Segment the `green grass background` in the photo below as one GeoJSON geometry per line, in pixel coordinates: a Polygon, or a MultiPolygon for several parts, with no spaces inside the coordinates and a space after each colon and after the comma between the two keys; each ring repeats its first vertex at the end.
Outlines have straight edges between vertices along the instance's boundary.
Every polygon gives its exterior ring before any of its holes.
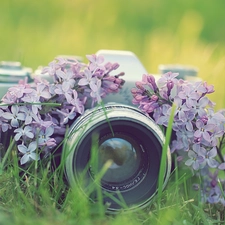
{"type": "Polygon", "coordinates": [[[2,0],[0,6],[0,60],[12,60],[21,61],[25,66],[29,66],[35,69],[40,65],[47,65],[56,56],[61,54],[78,55],[83,56],[94,53],[100,49],[130,50],[136,54],[150,73],[157,73],[159,64],[177,63],[199,67],[199,76],[210,83],[215,85],[216,93],[212,95],[212,100],[216,102],[218,109],[224,107],[225,53],[225,0],[212,1],[206,0],[144,0],[140,1],[134,0],[115,0],[111,1],[103,0],[40,0],[36,1],[24,0],[2,0]]]}
{"type": "MultiPolygon", "coordinates": [[[[225,91],[224,87],[225,75],[225,0],[212,1],[208,0],[128,0],[115,0],[111,1],[101,0],[1,0],[0,5],[0,60],[20,61],[25,66],[31,67],[35,70],[39,65],[47,65],[55,56],[63,54],[83,56],[94,53],[100,49],[130,50],[136,54],[150,73],[158,73],[158,65],[176,63],[195,66],[199,68],[199,76],[210,84],[214,84],[216,92],[210,96],[216,104],[216,109],[225,108],[225,91]]],[[[219,219],[225,213],[221,207],[215,210],[208,206],[202,206],[197,197],[193,197],[190,193],[192,182],[185,176],[180,176],[177,170],[175,176],[164,193],[160,210],[154,203],[149,210],[128,216],[123,214],[113,217],[106,217],[97,209],[103,207],[99,205],[87,207],[87,200],[80,196],[76,190],[69,192],[66,202],[58,207],[59,197],[64,191],[64,186],[58,179],[57,173],[48,175],[48,170],[38,171],[34,174],[27,172],[21,179],[19,168],[11,166],[6,173],[0,176],[0,224],[44,224],[48,225],[53,224],[136,224],[213,224],[207,217],[219,219]]],[[[220,224],[217,220],[214,224],[220,224]]]]}

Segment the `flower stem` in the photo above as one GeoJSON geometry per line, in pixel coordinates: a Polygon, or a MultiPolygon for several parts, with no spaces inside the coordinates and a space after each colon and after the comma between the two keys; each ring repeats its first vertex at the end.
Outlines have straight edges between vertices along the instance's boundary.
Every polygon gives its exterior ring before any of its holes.
{"type": "Polygon", "coordinates": [[[158,179],[158,209],[160,209],[161,205],[162,192],[164,187],[164,181],[166,177],[165,178],[166,169],[165,165],[168,163],[166,163],[167,155],[171,138],[173,125],[175,109],[176,109],[175,103],[174,105],[173,103],[172,108],[168,123],[168,128],[167,126],[166,133],[165,142],[162,149],[162,156],[161,156],[159,172],[158,179]]]}
{"type": "Polygon", "coordinates": [[[224,163],[224,159],[221,152],[222,146],[225,136],[225,133],[222,137],[222,139],[220,141],[219,147],[216,147],[217,153],[222,163],[223,161],[224,163]]]}
{"type": "Polygon", "coordinates": [[[15,144],[15,140],[13,139],[10,144],[1,162],[0,163],[0,174],[1,176],[5,167],[6,161],[8,159],[9,155],[12,151],[13,148],[15,144]]]}
{"type": "Polygon", "coordinates": [[[61,103],[54,103],[50,102],[52,103],[46,102],[36,102],[30,103],[26,102],[22,102],[20,103],[14,103],[8,104],[4,103],[0,103],[0,107],[3,106],[19,105],[23,105],[21,106],[26,105],[45,105],[54,107],[55,106],[61,106],[61,103]]]}

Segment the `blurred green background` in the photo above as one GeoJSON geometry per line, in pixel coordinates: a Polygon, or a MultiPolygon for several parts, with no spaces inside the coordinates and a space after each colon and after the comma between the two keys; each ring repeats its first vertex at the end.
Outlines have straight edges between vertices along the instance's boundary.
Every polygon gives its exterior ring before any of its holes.
{"type": "Polygon", "coordinates": [[[225,107],[225,92],[224,88],[225,74],[225,0],[219,0],[214,1],[206,0],[131,0],[127,1],[123,0],[44,0],[1,0],[0,9],[0,60],[12,60],[21,61],[25,66],[29,66],[35,69],[40,65],[46,65],[58,55],[63,54],[83,56],[94,53],[100,49],[130,50],[136,54],[150,73],[158,73],[158,64],[166,64],[177,63],[199,67],[199,76],[210,84],[214,84],[216,91],[211,98],[217,105],[217,109],[225,107]]]}

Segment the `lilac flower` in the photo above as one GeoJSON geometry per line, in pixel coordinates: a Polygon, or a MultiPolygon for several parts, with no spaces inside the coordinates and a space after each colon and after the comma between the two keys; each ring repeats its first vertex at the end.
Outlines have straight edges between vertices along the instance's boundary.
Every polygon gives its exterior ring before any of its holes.
{"type": "Polygon", "coordinates": [[[220,171],[217,170],[213,173],[209,171],[206,171],[208,172],[204,175],[208,175],[208,176],[210,179],[210,187],[214,188],[215,187],[217,186],[218,182],[218,172],[220,171]]]}
{"type": "Polygon", "coordinates": [[[183,146],[182,149],[185,151],[189,150],[190,147],[189,147],[193,142],[194,136],[193,132],[191,132],[185,129],[185,125],[183,124],[182,126],[178,126],[176,129],[176,136],[178,141],[182,141],[181,142],[183,146]]]}
{"type": "Polygon", "coordinates": [[[29,86],[23,85],[16,85],[18,86],[11,87],[8,89],[8,93],[9,93],[11,97],[13,96],[18,99],[21,99],[19,98],[23,97],[24,94],[30,93],[34,90],[29,86]]]}
{"type": "Polygon", "coordinates": [[[154,92],[155,94],[158,90],[158,88],[156,84],[155,77],[153,75],[149,74],[146,75],[145,73],[142,77],[142,81],[144,85],[145,84],[149,86],[154,92]]]}
{"type": "Polygon", "coordinates": [[[110,72],[117,69],[117,67],[118,69],[120,65],[117,63],[115,63],[107,62],[104,66],[107,72],[108,75],[109,73],[110,72]]]}
{"type": "Polygon", "coordinates": [[[174,86],[174,82],[170,80],[167,82],[166,88],[167,86],[167,96],[170,96],[172,90],[174,86]]]}
{"type": "Polygon", "coordinates": [[[213,109],[209,108],[208,110],[207,108],[207,114],[208,124],[213,124],[220,129],[221,132],[224,132],[225,117],[224,116],[221,112],[215,112],[213,109]]]}
{"type": "Polygon", "coordinates": [[[207,200],[207,201],[212,204],[215,204],[220,202],[221,191],[219,187],[217,186],[216,186],[210,189],[209,197],[208,195],[207,200]]]}
{"type": "Polygon", "coordinates": [[[52,148],[62,140],[68,123],[79,115],[84,113],[85,107],[87,107],[86,102],[92,102],[92,107],[109,93],[116,93],[124,85],[124,80],[120,78],[124,73],[119,73],[113,76],[109,73],[114,70],[119,67],[119,63],[107,63],[103,65],[104,58],[101,56],[92,55],[86,57],[90,60],[88,64],[82,63],[76,60],[71,61],[66,59],[60,58],[56,59],[43,69],[42,73],[48,73],[48,75],[53,76],[53,84],[43,79],[35,78],[33,85],[27,84],[27,80],[20,81],[18,85],[10,88],[2,100],[2,104],[9,104],[9,106],[0,106],[0,129],[4,132],[12,128],[15,140],[21,143],[18,150],[25,154],[20,163],[25,163],[35,158],[34,154],[30,154],[34,149],[31,141],[35,138],[38,138],[37,143],[37,153],[43,152],[50,153],[52,148]]]}
{"type": "Polygon", "coordinates": [[[57,69],[56,74],[60,79],[61,80],[62,78],[62,88],[65,92],[69,90],[69,89],[74,87],[75,83],[74,74],[72,71],[68,71],[64,72],[62,70],[58,70],[57,69]]]}
{"type": "Polygon", "coordinates": [[[18,145],[18,149],[23,155],[21,159],[20,160],[21,165],[22,165],[30,161],[31,160],[38,160],[40,159],[39,155],[35,152],[37,148],[37,144],[35,140],[34,142],[31,142],[27,148],[24,144],[18,145]]]}
{"type": "Polygon", "coordinates": [[[206,114],[206,107],[207,107],[209,103],[209,99],[207,97],[203,97],[201,98],[196,102],[198,103],[196,103],[191,106],[193,110],[194,109],[196,113],[196,115],[197,113],[200,117],[206,114]]]}
{"type": "Polygon", "coordinates": [[[45,145],[50,146],[54,146],[55,144],[55,140],[52,138],[50,137],[52,136],[54,132],[54,128],[51,126],[49,127],[48,127],[45,129],[41,129],[41,130],[38,136],[38,145],[42,146],[45,145]]]}
{"type": "MultiPolygon", "coordinates": [[[[110,93],[117,93],[119,89],[120,89],[123,84],[124,83],[122,79],[116,77],[108,76],[107,77],[103,77],[103,79],[101,81],[101,91],[100,96],[103,97],[110,93]]],[[[99,86],[99,84],[96,85],[99,86]]]]}
{"type": "Polygon", "coordinates": [[[14,138],[17,142],[21,137],[27,137],[31,139],[35,136],[34,135],[32,131],[32,127],[30,126],[25,126],[24,128],[20,127],[14,130],[14,134],[15,132],[16,134],[14,138]]]}
{"type": "Polygon", "coordinates": [[[207,201],[212,204],[217,204],[219,203],[223,205],[224,207],[225,205],[225,201],[224,197],[225,193],[223,190],[221,190],[219,186],[214,186],[216,187],[211,188],[209,194],[207,198],[207,201]]]}
{"type": "Polygon", "coordinates": [[[135,91],[139,93],[139,94],[143,94],[146,90],[144,86],[145,83],[141,82],[143,81],[139,82],[141,81],[137,81],[136,80],[135,85],[137,88],[137,90],[135,87],[135,91]]]}
{"type": "Polygon", "coordinates": [[[36,90],[33,90],[33,91],[27,94],[20,99],[24,102],[31,103],[40,103],[40,96],[38,95],[36,90]]]}
{"type": "Polygon", "coordinates": [[[72,98],[71,96],[72,92],[72,89],[64,89],[65,87],[64,85],[64,88],[62,84],[56,84],[54,89],[54,93],[60,95],[62,98],[63,100],[65,96],[67,102],[70,103],[72,98]]]}
{"type": "Polygon", "coordinates": [[[176,77],[180,74],[176,73],[168,72],[164,74],[158,81],[158,83],[159,87],[166,86],[169,81],[171,86],[171,83],[175,83],[177,82],[176,77]]]}
{"type": "Polygon", "coordinates": [[[89,85],[91,89],[91,90],[96,91],[98,88],[96,82],[98,81],[96,80],[97,78],[92,76],[92,72],[89,70],[85,70],[84,72],[84,76],[83,78],[79,80],[78,85],[82,86],[87,85],[89,85]]]}
{"type": "Polygon", "coordinates": [[[169,110],[171,110],[171,106],[168,104],[163,104],[160,108],[156,108],[154,111],[153,117],[155,120],[157,124],[166,126],[168,125],[168,121],[170,116],[169,110]]]}
{"type": "Polygon", "coordinates": [[[221,142],[220,138],[222,138],[224,134],[224,128],[222,129],[220,129],[220,126],[216,126],[214,130],[210,135],[211,139],[211,146],[215,146],[213,147],[219,146],[220,140],[221,142]]]}
{"type": "Polygon", "coordinates": [[[179,120],[182,120],[180,121],[184,122],[186,118],[186,112],[191,110],[186,106],[186,104],[182,102],[182,101],[179,97],[175,97],[174,99],[175,107],[176,105],[175,115],[177,115],[179,120]]]}
{"type": "MultiPolygon", "coordinates": [[[[90,96],[92,97],[93,101],[92,100],[92,104],[93,106],[94,102],[96,102],[100,103],[102,100],[101,96],[102,94],[100,93],[101,89],[101,80],[97,80],[96,83],[97,89],[95,90],[91,90],[90,96]]],[[[118,86],[117,88],[114,90],[117,90],[118,86]]]]}
{"type": "Polygon", "coordinates": [[[37,108],[33,107],[29,108],[31,107],[21,106],[20,111],[24,113],[25,116],[26,114],[24,121],[25,119],[25,125],[31,124],[33,120],[34,121],[38,121],[39,120],[38,116],[38,112],[37,108]]]}
{"type": "Polygon", "coordinates": [[[182,99],[186,101],[187,108],[188,107],[190,108],[197,103],[197,101],[199,98],[200,97],[197,92],[193,91],[194,90],[190,87],[192,86],[185,86],[184,88],[183,86],[183,91],[179,92],[178,96],[182,99]]]}
{"type": "Polygon", "coordinates": [[[225,170],[225,156],[223,156],[223,161],[218,167],[219,170],[225,170]]]}
{"type": "Polygon", "coordinates": [[[4,112],[2,115],[2,117],[6,119],[11,120],[11,126],[14,127],[19,127],[19,121],[24,121],[25,119],[25,114],[21,112],[20,111],[19,113],[20,109],[17,105],[13,105],[11,108],[11,113],[9,112],[4,112]]]}
{"type": "Polygon", "coordinates": [[[40,103],[41,103],[40,100],[40,96],[37,95],[35,89],[34,91],[28,94],[27,94],[23,97],[21,99],[22,102],[30,103],[32,110],[35,113],[35,115],[38,110],[41,110],[42,107],[40,103]],[[35,104],[36,103],[38,104],[35,104]]]}
{"type": "Polygon", "coordinates": [[[215,125],[211,124],[207,124],[205,125],[203,121],[199,119],[196,121],[196,125],[197,129],[194,134],[194,136],[198,138],[199,137],[203,137],[206,141],[210,141],[211,139],[209,132],[211,132],[215,127],[215,125]]]}
{"type": "Polygon", "coordinates": [[[0,118],[0,131],[3,130],[1,131],[6,132],[10,127],[11,126],[0,118]]]}
{"type": "Polygon", "coordinates": [[[148,113],[152,113],[155,109],[159,107],[159,104],[155,101],[151,101],[147,102],[142,102],[141,101],[140,106],[139,108],[144,112],[148,113]]]}
{"type": "Polygon", "coordinates": [[[170,149],[171,153],[175,153],[173,152],[185,149],[188,149],[189,148],[189,144],[188,147],[185,147],[183,143],[182,139],[177,140],[177,139],[174,140],[173,139],[170,147],[170,149]]]}
{"type": "Polygon", "coordinates": [[[67,124],[69,121],[70,120],[74,119],[77,113],[76,112],[76,107],[73,107],[71,110],[67,109],[57,110],[59,109],[55,110],[59,113],[59,117],[62,117],[60,124],[63,125],[63,124],[67,124]]]}
{"type": "Polygon", "coordinates": [[[61,58],[57,58],[57,59],[51,62],[50,62],[48,66],[43,68],[42,70],[42,74],[43,74],[47,73],[55,79],[56,79],[55,75],[57,70],[64,66],[67,62],[67,60],[61,58]]]}
{"type": "Polygon", "coordinates": [[[80,113],[78,114],[83,114],[84,110],[84,105],[86,101],[86,100],[85,98],[82,102],[78,97],[78,94],[76,90],[73,90],[72,93],[73,97],[72,97],[70,102],[74,107],[75,105],[76,112],[80,113]]]}
{"type": "Polygon", "coordinates": [[[10,126],[7,122],[7,120],[2,117],[2,116],[4,112],[0,107],[0,131],[3,130],[1,131],[6,132],[10,127],[10,126]]]}
{"type": "Polygon", "coordinates": [[[136,81],[136,87],[131,90],[133,97],[132,102],[137,105],[139,109],[153,117],[156,123],[167,127],[171,112],[172,106],[174,103],[176,105],[175,114],[173,120],[173,133],[170,148],[172,153],[176,151],[179,159],[189,158],[185,163],[185,165],[197,171],[200,176],[202,176],[203,184],[202,196],[203,200],[213,204],[218,203],[225,205],[224,193],[218,188],[217,175],[213,179],[209,171],[217,167],[221,170],[225,170],[225,164],[221,158],[222,163],[218,162],[217,152],[222,151],[223,142],[225,135],[225,111],[214,112],[214,108],[215,104],[208,99],[205,95],[212,93],[214,90],[213,86],[209,85],[205,82],[197,82],[193,83],[176,78],[176,74],[170,73],[165,73],[158,81],[154,88],[150,85],[146,75],[143,75],[142,81],[136,81]],[[154,102],[159,104],[155,105],[148,112],[148,105],[151,106],[154,102]],[[209,182],[208,178],[212,178],[209,182]]]}
{"type": "Polygon", "coordinates": [[[70,103],[72,98],[71,96],[72,92],[72,89],[68,89],[67,91],[67,86],[65,90],[64,88],[66,87],[61,84],[56,84],[54,89],[54,93],[62,96],[65,97],[67,102],[70,103]]]}
{"type": "Polygon", "coordinates": [[[195,122],[193,122],[195,118],[195,113],[191,111],[187,112],[186,113],[186,117],[184,121],[185,126],[188,131],[192,132],[194,128],[193,127],[193,123],[195,122]]]}
{"type": "MultiPolygon", "coordinates": [[[[32,123],[32,127],[37,128],[41,128],[41,129],[43,128],[44,129],[48,127],[53,126],[53,127],[57,125],[55,124],[58,123],[58,120],[52,117],[51,114],[47,114],[46,116],[45,114],[45,120],[44,120],[39,117],[38,120],[33,121],[32,123]]],[[[53,115],[53,112],[52,113],[53,115]]]]}
{"type": "Polygon", "coordinates": [[[201,163],[203,167],[207,165],[212,168],[216,168],[217,167],[219,163],[214,159],[217,155],[217,152],[216,147],[214,147],[210,150],[206,150],[205,148],[201,147],[200,146],[199,155],[203,157],[203,162],[201,163]]]}
{"type": "Polygon", "coordinates": [[[46,99],[50,99],[51,98],[51,94],[49,92],[48,88],[45,84],[41,83],[38,83],[36,86],[36,92],[35,94],[40,97],[42,97],[46,99]]]}
{"type": "Polygon", "coordinates": [[[205,93],[209,94],[214,92],[214,86],[212,85],[208,85],[207,82],[203,82],[202,85],[205,87],[206,91],[205,93]]]}
{"type": "Polygon", "coordinates": [[[188,155],[189,159],[185,162],[185,165],[189,166],[193,166],[191,167],[195,170],[199,170],[200,168],[201,162],[202,164],[203,158],[197,154],[199,153],[198,152],[190,150],[188,151],[188,155]]]}
{"type": "Polygon", "coordinates": [[[89,69],[92,71],[94,71],[99,68],[103,69],[102,68],[104,67],[99,65],[102,64],[104,61],[104,57],[102,55],[98,55],[98,56],[94,54],[92,55],[86,55],[86,56],[90,63],[89,65],[89,69]]]}

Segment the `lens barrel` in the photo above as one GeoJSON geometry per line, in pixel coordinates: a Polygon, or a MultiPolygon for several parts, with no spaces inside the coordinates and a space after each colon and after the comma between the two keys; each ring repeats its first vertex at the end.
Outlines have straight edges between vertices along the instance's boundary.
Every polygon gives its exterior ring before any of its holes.
{"type": "MultiPolygon", "coordinates": [[[[96,195],[95,191],[90,191],[90,187],[98,176],[104,166],[109,163],[107,169],[101,177],[101,181],[99,185],[102,191],[104,202],[109,204],[108,213],[116,213],[124,207],[119,203],[122,197],[127,206],[126,210],[133,210],[147,206],[153,197],[157,192],[158,177],[162,152],[162,148],[165,142],[163,133],[153,120],[134,107],[115,103],[109,103],[104,106],[88,110],[73,123],[68,133],[63,150],[63,154],[65,161],[65,170],[66,176],[71,187],[78,185],[87,197],[94,202],[96,201],[96,195]],[[93,150],[96,157],[94,164],[92,158],[93,150]]],[[[171,162],[170,151],[168,148],[167,157],[167,163],[164,173],[164,186],[166,185],[171,171],[171,162]]]]}

